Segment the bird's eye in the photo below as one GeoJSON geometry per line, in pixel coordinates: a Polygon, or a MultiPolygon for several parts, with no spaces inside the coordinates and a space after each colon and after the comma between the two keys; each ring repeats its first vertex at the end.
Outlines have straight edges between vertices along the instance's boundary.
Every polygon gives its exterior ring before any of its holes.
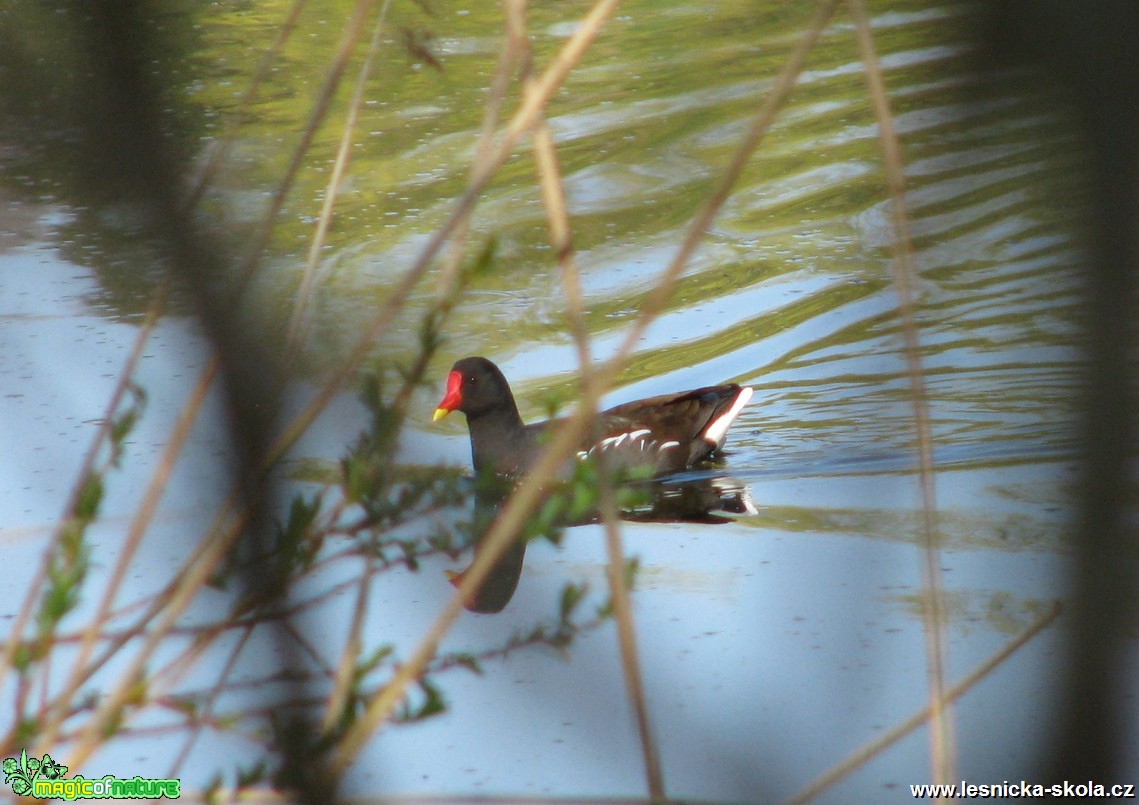
{"type": "Polygon", "coordinates": [[[477,384],[477,378],[473,375],[468,377],[464,380],[464,384],[469,385],[473,385],[477,384]]]}

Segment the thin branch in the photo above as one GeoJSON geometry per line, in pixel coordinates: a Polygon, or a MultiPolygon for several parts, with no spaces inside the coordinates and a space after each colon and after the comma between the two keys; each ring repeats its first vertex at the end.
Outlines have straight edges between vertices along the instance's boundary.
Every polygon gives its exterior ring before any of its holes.
{"type": "Polygon", "coordinates": [[[930,734],[934,782],[944,784],[956,779],[952,712],[942,709],[948,653],[941,565],[937,534],[937,510],[929,404],[921,357],[921,345],[915,317],[914,286],[917,275],[913,257],[905,195],[905,179],[900,145],[863,0],[848,0],[847,5],[852,16],[874,113],[877,120],[894,225],[893,271],[894,285],[897,293],[916,436],[923,518],[923,583],[929,604],[923,611],[932,718],[930,734]]]}
{"type": "Polygon", "coordinates": [[[347,168],[360,108],[363,104],[373,62],[382,41],[382,35],[391,0],[384,0],[374,27],[371,41],[363,63],[360,67],[330,177],[326,187],[320,215],[311,242],[304,270],[286,333],[286,354],[295,353],[311,312],[310,298],[315,286],[317,265],[324,247],[342,179],[347,168]]]}
{"type": "MultiPolygon", "coordinates": [[[[598,465],[599,512],[606,545],[608,564],[607,576],[617,629],[619,647],[626,686],[640,741],[649,796],[654,801],[662,801],[666,795],[658,747],[650,723],[640,664],[630,598],[625,571],[625,553],[621,539],[619,514],[613,491],[612,474],[604,455],[600,455],[598,465]]],[[[577,352],[582,387],[593,386],[594,380],[589,333],[585,323],[584,302],[573,246],[564,185],[550,127],[543,116],[534,129],[534,154],[547,220],[551,245],[558,261],[567,318],[577,352]]],[[[516,0],[507,4],[508,23],[518,40],[525,42],[525,0],[516,0]]],[[[527,87],[532,81],[527,58],[525,72],[527,87]]],[[[597,394],[588,396],[596,402],[604,391],[599,388],[597,394]]],[[[595,403],[589,411],[591,418],[597,414],[595,403]]]]}
{"type": "Polygon", "coordinates": [[[1061,612],[1060,603],[1053,603],[1049,610],[987,660],[983,662],[956,684],[944,691],[946,699],[936,705],[932,704],[902,721],[871,742],[825,772],[790,798],[787,803],[805,803],[813,800],[842,779],[926,722],[931,723],[936,709],[943,709],[969,691],[1057,618],[1061,612]]]}
{"type": "Polygon", "coordinates": [[[167,278],[155,295],[148,310],[146,318],[136,334],[131,350],[119,374],[117,383],[78,471],[77,480],[70,493],[61,516],[61,523],[55,530],[50,541],[44,548],[41,562],[30,584],[22,605],[10,628],[0,661],[0,688],[3,687],[8,670],[12,668],[15,653],[20,645],[28,622],[37,604],[46,577],[65,529],[72,520],[80,495],[95,466],[95,462],[107,441],[118,410],[151,335],[166,301],[169,279],[167,278]]]}
{"type": "Polygon", "coordinates": [[[89,676],[85,669],[99,634],[107,621],[111,607],[124,581],[131,562],[153,518],[174,466],[207,395],[219,365],[215,358],[209,362],[181,412],[128,530],[123,546],[94,615],[84,631],[79,652],[72,666],[72,671],[38,740],[39,748],[46,752],[54,743],[58,729],[65,716],[71,698],[89,676]]]}
{"type": "Polygon", "coordinates": [[[203,728],[210,720],[210,712],[221,693],[227,689],[226,682],[236,665],[237,660],[253,632],[253,626],[248,626],[243,630],[237,642],[232,649],[218,676],[216,683],[206,696],[202,705],[195,710],[193,721],[189,727],[190,733],[167,772],[167,778],[179,777],[179,771],[199,737],[203,728]]]}
{"type": "MultiPolygon", "coordinates": [[[[409,684],[421,674],[440,641],[503,551],[507,548],[540,499],[544,487],[592,424],[591,413],[598,403],[599,390],[611,382],[644,331],[664,307],[682,269],[726,199],[731,188],[801,72],[807,56],[837,4],[837,0],[824,1],[806,36],[796,47],[707,205],[690,227],[686,239],[644,305],[641,313],[613,359],[596,367],[594,384],[583,389],[583,399],[572,415],[566,419],[487,532],[473,563],[444,609],[424,635],[419,645],[389,684],[372,701],[333,753],[329,764],[334,771],[343,772],[368,739],[402,699],[409,684]]],[[[523,130],[522,122],[532,125],[553,88],[553,80],[563,78],[568,54],[579,54],[613,9],[615,3],[601,0],[567,43],[558,58],[527,95],[499,144],[511,142],[511,133],[523,130]]],[[[471,187],[460,200],[459,209],[465,208],[474,193],[471,187]]],[[[490,171],[490,165],[476,179],[490,171]]]]}
{"type": "Polygon", "coordinates": [[[238,295],[247,287],[261,261],[262,255],[277,222],[278,215],[315,137],[327,114],[351,56],[363,31],[365,22],[376,0],[357,0],[338,45],[297,144],[266,210],[261,226],[251,239],[251,244],[238,270],[237,291],[238,295]]]}
{"type": "MultiPolygon", "coordinates": [[[[78,766],[98,747],[107,724],[118,718],[151,656],[168,634],[171,628],[203,587],[224,557],[229,553],[248,521],[250,507],[238,508],[240,494],[235,491],[223,506],[215,525],[208,530],[209,536],[196,551],[173,583],[148,611],[147,615],[159,618],[156,624],[149,624],[150,617],[145,617],[146,629],[140,626],[138,633],[147,635],[143,644],[124,670],[120,672],[117,685],[103,697],[96,711],[80,733],[67,765],[78,766]],[[225,518],[236,511],[236,515],[225,518]]],[[[106,651],[103,658],[111,655],[106,651]]]]}
{"type": "Polygon", "coordinates": [[[197,205],[213,177],[227,156],[235,141],[238,128],[244,123],[246,112],[256,98],[281,50],[293,31],[307,0],[295,0],[288,14],[279,27],[276,38],[261,60],[256,69],[249,86],[238,103],[234,113],[228,117],[225,130],[219,138],[206,163],[198,174],[186,203],[187,209],[191,209],[197,205]]]}

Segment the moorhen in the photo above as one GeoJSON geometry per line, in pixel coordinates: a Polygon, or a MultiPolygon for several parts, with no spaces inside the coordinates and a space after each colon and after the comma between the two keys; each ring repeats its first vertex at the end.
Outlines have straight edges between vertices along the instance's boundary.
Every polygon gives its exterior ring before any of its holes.
{"type": "MultiPolygon", "coordinates": [[[[583,459],[602,450],[620,468],[645,470],[656,476],[680,471],[704,460],[723,445],[728,428],[750,398],[754,390],[734,384],[725,384],[628,402],[598,413],[597,441],[588,439],[581,444],[577,455],[583,459]]],[[[522,422],[511,389],[499,368],[484,357],[467,357],[456,362],[448,376],[445,394],[434,413],[435,421],[457,409],[467,415],[475,472],[514,476],[524,473],[535,461],[542,448],[546,429],[557,424],[559,420],[526,425],[522,422]]]]}

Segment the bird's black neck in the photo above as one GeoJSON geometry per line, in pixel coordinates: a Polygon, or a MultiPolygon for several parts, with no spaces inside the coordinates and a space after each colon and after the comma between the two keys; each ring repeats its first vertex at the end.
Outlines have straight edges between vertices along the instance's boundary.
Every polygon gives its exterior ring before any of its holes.
{"type": "Polygon", "coordinates": [[[513,398],[503,404],[475,415],[467,415],[472,448],[472,460],[476,471],[514,472],[528,444],[527,432],[513,398]]]}

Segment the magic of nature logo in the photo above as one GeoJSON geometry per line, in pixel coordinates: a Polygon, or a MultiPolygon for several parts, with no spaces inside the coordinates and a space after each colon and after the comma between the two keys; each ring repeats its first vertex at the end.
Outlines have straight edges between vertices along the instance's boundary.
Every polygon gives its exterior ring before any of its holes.
{"type": "Polygon", "coordinates": [[[69,767],[57,763],[47,753],[40,759],[29,757],[25,748],[19,758],[11,757],[3,759],[4,782],[9,784],[14,795],[71,801],[78,799],[154,799],[165,798],[174,799],[180,797],[180,781],[176,779],[155,779],[136,776],[132,778],[119,778],[113,775],[92,779],[78,775],[72,778],[65,777],[69,767]]]}

